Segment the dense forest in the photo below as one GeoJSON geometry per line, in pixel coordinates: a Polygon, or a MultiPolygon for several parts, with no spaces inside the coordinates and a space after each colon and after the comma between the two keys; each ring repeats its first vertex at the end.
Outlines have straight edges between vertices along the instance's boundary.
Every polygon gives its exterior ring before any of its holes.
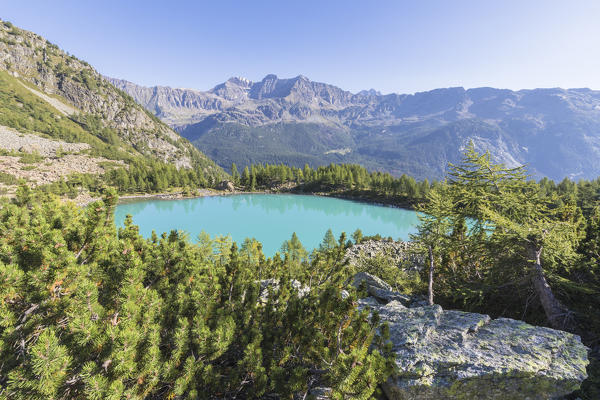
{"type": "Polygon", "coordinates": [[[246,166],[240,174],[236,165],[232,163],[231,174],[234,184],[244,190],[252,191],[259,190],[286,190],[354,197],[362,199],[382,202],[411,207],[425,199],[429,190],[439,184],[435,181],[431,183],[426,179],[418,182],[413,178],[406,175],[397,178],[388,173],[378,172],[370,172],[362,166],[355,164],[332,164],[315,168],[311,168],[308,164],[301,168],[290,167],[283,164],[274,165],[270,164],[261,164],[246,166]]]}
{"type": "MultiPolygon", "coordinates": [[[[394,372],[386,327],[379,325],[377,316],[356,310],[356,299],[366,294],[347,286],[347,280],[358,270],[345,262],[344,253],[351,244],[365,240],[360,233],[335,239],[329,231],[319,248],[309,253],[293,235],[273,258],[264,258],[260,243],[249,239],[238,245],[226,237],[211,238],[203,234],[194,243],[183,233],[174,231],[143,238],[130,220],[117,230],[112,217],[117,198],[115,189],[102,188],[103,198],[84,209],[60,201],[51,194],[21,186],[16,199],[4,201],[0,210],[0,349],[4,363],[0,369],[0,394],[7,398],[240,398],[305,396],[317,386],[333,387],[332,398],[369,398],[377,393],[378,384],[394,372]]],[[[598,397],[598,360],[594,357],[600,333],[600,253],[600,180],[575,182],[528,181],[524,168],[508,169],[491,162],[488,154],[480,155],[470,148],[459,165],[451,165],[447,181],[428,185],[416,207],[423,212],[414,250],[428,261],[413,283],[381,258],[365,265],[366,270],[414,293],[428,294],[425,283],[430,282],[432,301],[445,307],[510,317],[577,333],[593,351],[588,378],[578,396],[590,400],[598,397]]],[[[254,166],[232,176],[237,185],[257,189],[275,182],[314,185],[319,188],[360,187],[404,195],[401,181],[379,173],[369,174],[358,166],[333,166],[302,170],[278,166],[254,166]]]]}
{"type": "MultiPolygon", "coordinates": [[[[429,190],[440,184],[435,181],[431,183],[427,180],[417,182],[414,178],[403,175],[398,179],[387,173],[370,172],[360,165],[352,164],[333,164],[313,169],[307,165],[302,169],[281,165],[259,164],[244,168],[242,172],[233,163],[230,178],[235,188],[240,191],[300,192],[325,194],[387,203],[412,208],[418,203],[425,201],[429,190]]],[[[128,161],[128,169],[114,168],[102,176],[87,174],[73,174],[69,178],[41,187],[43,191],[59,194],[76,195],[81,188],[85,188],[98,195],[105,186],[114,187],[120,194],[133,193],[157,193],[172,190],[179,190],[190,196],[199,188],[214,188],[221,182],[212,174],[205,174],[204,168],[179,169],[174,166],[157,161],[133,159],[128,161]]]]}
{"type": "MultiPolygon", "coordinates": [[[[295,190],[316,193],[347,195],[382,201],[398,206],[413,208],[419,204],[427,202],[430,191],[438,191],[445,186],[446,181],[417,181],[412,177],[405,175],[397,177],[381,172],[370,172],[362,166],[354,164],[332,164],[315,168],[306,165],[302,168],[291,167],[281,164],[261,164],[246,166],[241,173],[235,164],[231,165],[231,176],[234,183],[239,189],[247,191],[264,190],[295,190]]],[[[522,180],[536,189],[539,195],[558,206],[573,204],[588,216],[599,203],[600,199],[600,178],[589,181],[584,179],[575,182],[567,178],[557,183],[545,177],[536,183],[522,169],[522,180]]]]}

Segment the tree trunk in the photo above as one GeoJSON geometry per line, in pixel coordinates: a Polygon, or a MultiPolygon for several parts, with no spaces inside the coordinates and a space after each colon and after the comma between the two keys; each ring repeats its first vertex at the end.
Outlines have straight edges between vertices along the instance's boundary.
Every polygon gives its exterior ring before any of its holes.
{"type": "Polygon", "coordinates": [[[429,253],[430,265],[429,273],[428,294],[428,301],[429,305],[433,305],[434,304],[433,299],[433,282],[434,266],[433,249],[431,245],[429,245],[428,249],[429,253]]]}
{"type": "Polygon", "coordinates": [[[532,281],[535,291],[539,298],[548,321],[552,328],[574,332],[576,327],[572,312],[557,299],[554,295],[551,288],[547,282],[541,264],[541,254],[544,247],[531,244],[528,250],[530,259],[534,260],[534,264],[531,266],[532,274],[532,281]]]}

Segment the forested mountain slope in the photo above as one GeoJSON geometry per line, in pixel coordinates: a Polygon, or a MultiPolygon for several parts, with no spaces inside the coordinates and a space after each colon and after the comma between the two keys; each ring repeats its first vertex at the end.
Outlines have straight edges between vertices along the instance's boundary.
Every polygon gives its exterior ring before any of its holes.
{"type": "Polygon", "coordinates": [[[525,164],[536,177],[546,176],[556,180],[566,177],[592,179],[600,174],[600,92],[587,89],[539,89],[515,91],[489,88],[464,89],[460,87],[434,90],[415,94],[382,94],[373,90],[353,94],[331,85],[311,81],[303,76],[282,80],[273,75],[267,75],[261,82],[254,82],[241,78],[233,78],[206,92],[157,86],[149,88],[136,85],[126,81],[108,78],[111,82],[131,95],[137,102],[176,129],[222,166],[227,167],[233,162],[239,165],[261,162],[282,162],[301,167],[307,162],[313,166],[332,162],[359,163],[369,168],[390,172],[396,175],[404,173],[419,178],[442,178],[448,163],[458,161],[460,153],[471,140],[479,151],[489,150],[496,161],[512,166],[525,164]]]}
{"type": "Polygon", "coordinates": [[[38,35],[18,28],[7,22],[0,21],[0,147],[2,153],[1,163],[4,183],[11,183],[13,179],[24,178],[34,184],[43,184],[66,178],[72,173],[99,174],[118,168],[129,168],[133,164],[164,165],[164,168],[191,169],[202,172],[206,177],[216,181],[224,176],[224,172],[186,140],[140,106],[129,96],[106,81],[90,65],[68,54],[38,35]],[[24,155],[30,162],[22,163],[24,155]],[[25,175],[21,171],[33,171],[25,175]]]}

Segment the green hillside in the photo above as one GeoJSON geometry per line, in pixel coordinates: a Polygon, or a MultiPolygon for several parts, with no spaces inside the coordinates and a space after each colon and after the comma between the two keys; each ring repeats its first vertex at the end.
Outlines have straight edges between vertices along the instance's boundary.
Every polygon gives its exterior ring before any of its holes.
{"type": "Polygon", "coordinates": [[[17,28],[7,22],[0,22],[0,150],[3,155],[1,166],[4,173],[19,179],[29,180],[33,184],[65,184],[76,181],[92,189],[104,183],[117,184],[122,191],[149,191],[162,190],[169,186],[209,186],[226,177],[225,172],[188,142],[136,103],[133,99],[104,80],[99,73],[86,63],[64,52],[38,35],[17,28]],[[38,169],[41,176],[53,175],[47,179],[22,175],[23,166],[10,157],[22,157],[28,154],[39,155],[36,165],[28,167],[30,171],[38,169]],[[56,148],[68,147],[76,143],[79,151],[71,152],[71,164],[57,173],[46,171],[56,161],[66,163],[64,150],[57,153],[56,148]],[[83,163],[97,166],[86,168],[76,168],[83,163]],[[17,140],[25,144],[15,149],[14,144],[17,140]],[[129,183],[123,184],[124,171],[129,183]]]}

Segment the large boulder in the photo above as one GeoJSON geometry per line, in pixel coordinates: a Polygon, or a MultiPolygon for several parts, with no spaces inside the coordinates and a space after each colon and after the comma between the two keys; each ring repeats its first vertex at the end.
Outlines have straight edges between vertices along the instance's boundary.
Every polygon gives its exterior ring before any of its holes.
{"type": "Polygon", "coordinates": [[[359,272],[354,275],[350,282],[351,285],[357,289],[364,287],[369,295],[375,299],[380,303],[388,303],[392,301],[397,301],[406,306],[412,306],[426,304],[423,298],[416,296],[409,296],[393,291],[391,286],[378,277],[365,272],[359,272]]]}
{"type": "Polygon", "coordinates": [[[576,391],[586,377],[587,349],[576,335],[543,327],[536,327],[520,321],[505,318],[491,319],[488,315],[445,310],[437,305],[408,308],[399,301],[392,301],[384,305],[372,298],[360,300],[361,305],[378,312],[382,320],[389,324],[392,344],[396,359],[397,373],[382,386],[388,399],[418,400],[435,399],[554,399],[576,391]]]}
{"type": "Polygon", "coordinates": [[[216,188],[219,190],[227,191],[231,192],[235,191],[235,187],[233,183],[233,182],[225,180],[219,183],[216,188]]]}
{"type": "MultiPolygon", "coordinates": [[[[397,369],[393,376],[381,386],[388,399],[397,400],[479,399],[510,400],[525,399],[529,400],[558,399],[575,391],[587,377],[586,370],[588,363],[587,349],[576,335],[548,328],[532,326],[521,321],[505,318],[491,319],[488,315],[451,310],[444,310],[438,305],[424,305],[422,298],[408,296],[394,292],[386,282],[375,276],[362,272],[350,279],[348,285],[365,288],[369,296],[358,301],[359,309],[368,309],[379,314],[381,321],[387,323],[390,329],[390,339],[397,369]]],[[[276,279],[261,280],[260,302],[268,301],[269,291],[278,291],[280,282],[276,279]]],[[[316,399],[330,398],[330,388],[318,386],[309,393],[316,399]]],[[[292,279],[291,284],[303,297],[311,289],[292,279]]]]}

